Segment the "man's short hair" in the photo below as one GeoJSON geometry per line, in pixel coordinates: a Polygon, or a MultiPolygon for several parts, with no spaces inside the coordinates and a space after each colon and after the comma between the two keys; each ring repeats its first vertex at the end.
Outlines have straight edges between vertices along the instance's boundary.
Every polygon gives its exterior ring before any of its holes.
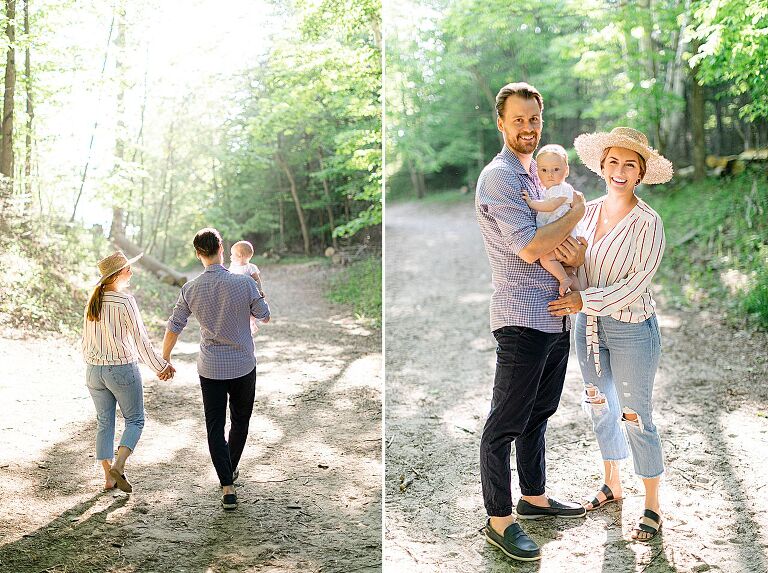
{"type": "Polygon", "coordinates": [[[567,152],[564,147],[558,144],[547,144],[540,148],[536,155],[536,158],[544,154],[548,153],[557,155],[561,157],[565,162],[568,166],[568,157],[567,152]]]}
{"type": "Polygon", "coordinates": [[[508,97],[515,96],[527,99],[534,99],[537,101],[540,111],[543,112],[543,99],[540,93],[536,88],[525,82],[519,82],[515,83],[510,83],[501,88],[496,97],[496,110],[499,117],[503,117],[503,112],[505,103],[508,97]]]}
{"type": "Polygon", "coordinates": [[[222,239],[220,234],[215,228],[204,228],[197,232],[193,240],[193,245],[197,253],[202,256],[209,257],[215,256],[219,251],[222,245],[222,239]]]}
{"type": "Polygon", "coordinates": [[[254,249],[251,243],[248,241],[243,240],[237,242],[232,245],[232,249],[236,252],[240,254],[241,256],[252,257],[254,253],[254,249]]]}

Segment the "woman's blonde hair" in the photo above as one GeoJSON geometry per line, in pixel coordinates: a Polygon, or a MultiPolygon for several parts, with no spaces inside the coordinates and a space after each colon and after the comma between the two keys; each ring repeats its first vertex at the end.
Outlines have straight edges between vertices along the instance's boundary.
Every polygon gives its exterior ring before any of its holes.
{"type": "MultiPolygon", "coordinates": [[[[639,159],[638,163],[640,172],[640,181],[637,183],[641,182],[645,175],[646,171],[646,159],[639,153],[635,152],[639,159]]],[[[601,171],[603,168],[605,159],[606,159],[611,147],[606,147],[602,152],[600,161],[600,165],[601,171]]]]}
{"type": "Polygon", "coordinates": [[[104,287],[115,282],[118,276],[123,269],[120,270],[107,277],[103,282],[95,287],[86,307],[86,316],[88,321],[99,321],[101,312],[104,287]]]}

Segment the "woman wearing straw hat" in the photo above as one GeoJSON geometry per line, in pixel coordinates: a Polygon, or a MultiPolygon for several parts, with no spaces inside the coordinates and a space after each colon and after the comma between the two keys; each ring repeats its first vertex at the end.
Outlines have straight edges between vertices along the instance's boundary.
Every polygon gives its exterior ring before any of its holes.
{"type": "Polygon", "coordinates": [[[128,259],[120,250],[98,262],[98,266],[101,276],[86,306],[82,344],[84,358],[87,365],[87,385],[95,406],[97,415],[96,456],[103,468],[105,477],[105,489],[117,488],[130,493],[132,488],[125,475],[125,462],[135,448],[144,427],[144,414],[142,380],[138,367],[139,359],[152,368],[163,381],[173,377],[175,369],[155,351],[149,339],[134,297],[124,291],[129,285],[132,274],[130,265],[143,255],[128,259]],[[125,424],[116,459],[113,464],[116,404],[119,404],[125,424]]]}
{"type": "Polygon", "coordinates": [[[573,143],[583,163],[606,181],[606,194],[588,204],[583,222],[589,243],[583,266],[577,271],[582,292],[572,292],[549,304],[550,312],[555,316],[577,313],[575,331],[577,354],[585,385],[584,406],[590,414],[604,462],[605,481],[592,501],[584,505],[590,511],[622,498],[618,461],[628,457],[627,440],[632,454],[635,473],[642,478],[645,488],[645,510],[632,532],[632,538],[641,541],[650,540],[662,527],[658,494],[660,477],[664,470],[661,440],[652,419],[652,390],[660,355],[661,341],[649,284],[660,264],[665,244],[663,225],[659,215],[635,194],[636,185],[664,183],[672,178],[672,164],[649,146],[645,135],[631,128],[617,127],[609,133],[582,134],[573,143]]]}

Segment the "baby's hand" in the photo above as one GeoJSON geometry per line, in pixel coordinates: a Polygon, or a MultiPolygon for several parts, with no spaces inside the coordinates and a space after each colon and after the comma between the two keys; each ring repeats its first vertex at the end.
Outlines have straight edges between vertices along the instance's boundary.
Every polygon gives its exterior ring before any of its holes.
{"type": "Polygon", "coordinates": [[[523,190],[521,191],[522,195],[522,196],[525,202],[530,206],[531,199],[530,198],[527,192],[528,191],[523,190]]]}

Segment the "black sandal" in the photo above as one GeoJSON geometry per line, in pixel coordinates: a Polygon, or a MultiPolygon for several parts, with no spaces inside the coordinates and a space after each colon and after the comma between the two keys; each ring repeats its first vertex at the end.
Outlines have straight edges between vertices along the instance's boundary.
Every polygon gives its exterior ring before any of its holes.
{"type": "Polygon", "coordinates": [[[598,491],[605,495],[605,499],[602,501],[598,500],[597,496],[594,497],[592,501],[588,502],[592,506],[589,508],[584,507],[588,511],[592,511],[598,509],[611,502],[618,501],[624,499],[620,497],[618,498],[614,497],[614,495],[612,491],[607,484],[603,484],[598,491]]]}
{"type": "Polygon", "coordinates": [[[645,509],[642,517],[638,521],[637,526],[632,531],[632,539],[641,542],[649,542],[661,529],[662,521],[660,515],[649,509],[645,509]],[[642,538],[638,537],[639,532],[649,534],[649,536],[642,538]]]}

